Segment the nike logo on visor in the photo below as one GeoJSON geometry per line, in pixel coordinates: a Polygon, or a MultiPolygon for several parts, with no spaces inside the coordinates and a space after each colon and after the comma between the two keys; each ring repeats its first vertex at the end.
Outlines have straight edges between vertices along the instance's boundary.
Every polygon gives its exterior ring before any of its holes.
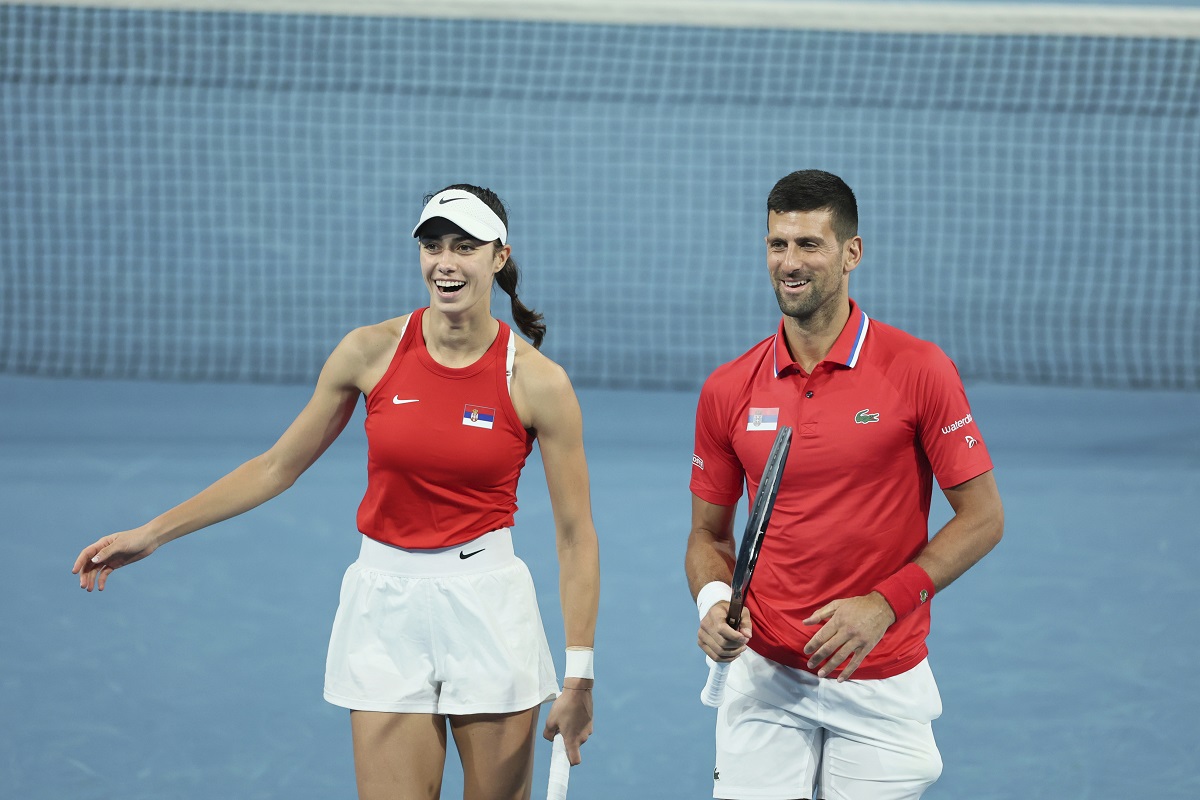
{"type": "Polygon", "coordinates": [[[456,201],[466,199],[462,197],[450,197],[446,198],[439,198],[439,204],[445,204],[456,201]]]}

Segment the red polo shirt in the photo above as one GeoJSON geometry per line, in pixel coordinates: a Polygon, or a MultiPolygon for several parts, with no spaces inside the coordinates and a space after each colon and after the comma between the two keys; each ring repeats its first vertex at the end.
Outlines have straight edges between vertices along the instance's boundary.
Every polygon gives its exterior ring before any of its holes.
{"type": "MultiPolygon", "coordinates": [[[[804,626],[801,621],[831,600],[864,595],[917,556],[927,543],[933,475],[943,489],[958,485],[993,468],[969,405],[955,365],[937,346],[871,319],[851,300],[851,316],[827,357],[808,375],[789,356],[782,321],[777,333],[713,372],[703,387],[698,403],[691,489],[698,498],[717,505],[737,504],[744,484],[753,498],[778,426],[793,426],[793,439],[779,493],[746,601],[755,628],[749,646],[764,656],[793,667],[807,668],[803,648],[820,626],[804,626]]],[[[855,673],[855,679],[887,678],[910,669],[926,657],[930,604],[925,604],[890,628],[855,673]]]]}

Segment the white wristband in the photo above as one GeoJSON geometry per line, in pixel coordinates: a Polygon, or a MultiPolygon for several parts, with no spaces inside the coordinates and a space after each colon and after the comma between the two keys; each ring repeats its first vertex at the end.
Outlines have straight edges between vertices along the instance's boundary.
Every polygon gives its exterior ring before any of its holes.
{"type": "Polygon", "coordinates": [[[574,647],[567,647],[566,652],[564,678],[573,678],[594,679],[593,662],[594,652],[592,648],[574,647]]]}
{"type": "Polygon", "coordinates": [[[723,601],[727,602],[731,600],[732,594],[732,586],[721,581],[712,581],[705,585],[697,594],[696,601],[700,619],[703,620],[713,605],[723,601]]]}

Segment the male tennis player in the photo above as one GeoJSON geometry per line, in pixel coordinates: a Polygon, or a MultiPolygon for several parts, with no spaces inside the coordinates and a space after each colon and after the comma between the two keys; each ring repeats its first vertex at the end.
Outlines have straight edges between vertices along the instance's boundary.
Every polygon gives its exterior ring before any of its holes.
{"type": "Polygon", "coordinates": [[[858,800],[917,798],[940,776],[941,762],[930,725],[941,713],[940,696],[926,658],[930,599],[991,550],[1002,537],[1003,512],[988,453],[954,364],[938,347],[869,318],[848,295],[848,278],[863,257],[855,196],[838,176],[810,169],[781,178],[768,196],[767,267],[783,317],[776,333],[711,374],[698,402],[692,474],[693,515],[686,557],[686,572],[700,612],[699,646],[711,659],[731,663],[724,701],[717,714],[714,798],[852,798],[858,800]],[[753,497],[778,426],[792,425],[795,437],[738,630],[725,623],[735,549],[733,519],[744,481],[753,497]],[[934,476],[955,514],[930,540],[928,519],[934,476]]]}

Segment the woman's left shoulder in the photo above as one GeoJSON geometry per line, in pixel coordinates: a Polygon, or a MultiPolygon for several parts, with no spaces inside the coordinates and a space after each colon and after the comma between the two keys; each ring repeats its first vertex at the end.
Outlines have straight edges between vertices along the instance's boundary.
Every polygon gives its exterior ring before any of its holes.
{"type": "Polygon", "coordinates": [[[544,422],[547,415],[558,416],[573,408],[578,408],[578,401],[565,368],[518,336],[516,356],[512,365],[512,397],[519,410],[524,409],[522,416],[536,428],[540,420],[544,422]]]}
{"type": "Polygon", "coordinates": [[[563,383],[570,386],[570,380],[566,375],[565,369],[540,350],[517,336],[517,351],[514,361],[514,376],[522,375],[521,380],[528,386],[543,389],[550,389],[554,384],[563,383]]]}

